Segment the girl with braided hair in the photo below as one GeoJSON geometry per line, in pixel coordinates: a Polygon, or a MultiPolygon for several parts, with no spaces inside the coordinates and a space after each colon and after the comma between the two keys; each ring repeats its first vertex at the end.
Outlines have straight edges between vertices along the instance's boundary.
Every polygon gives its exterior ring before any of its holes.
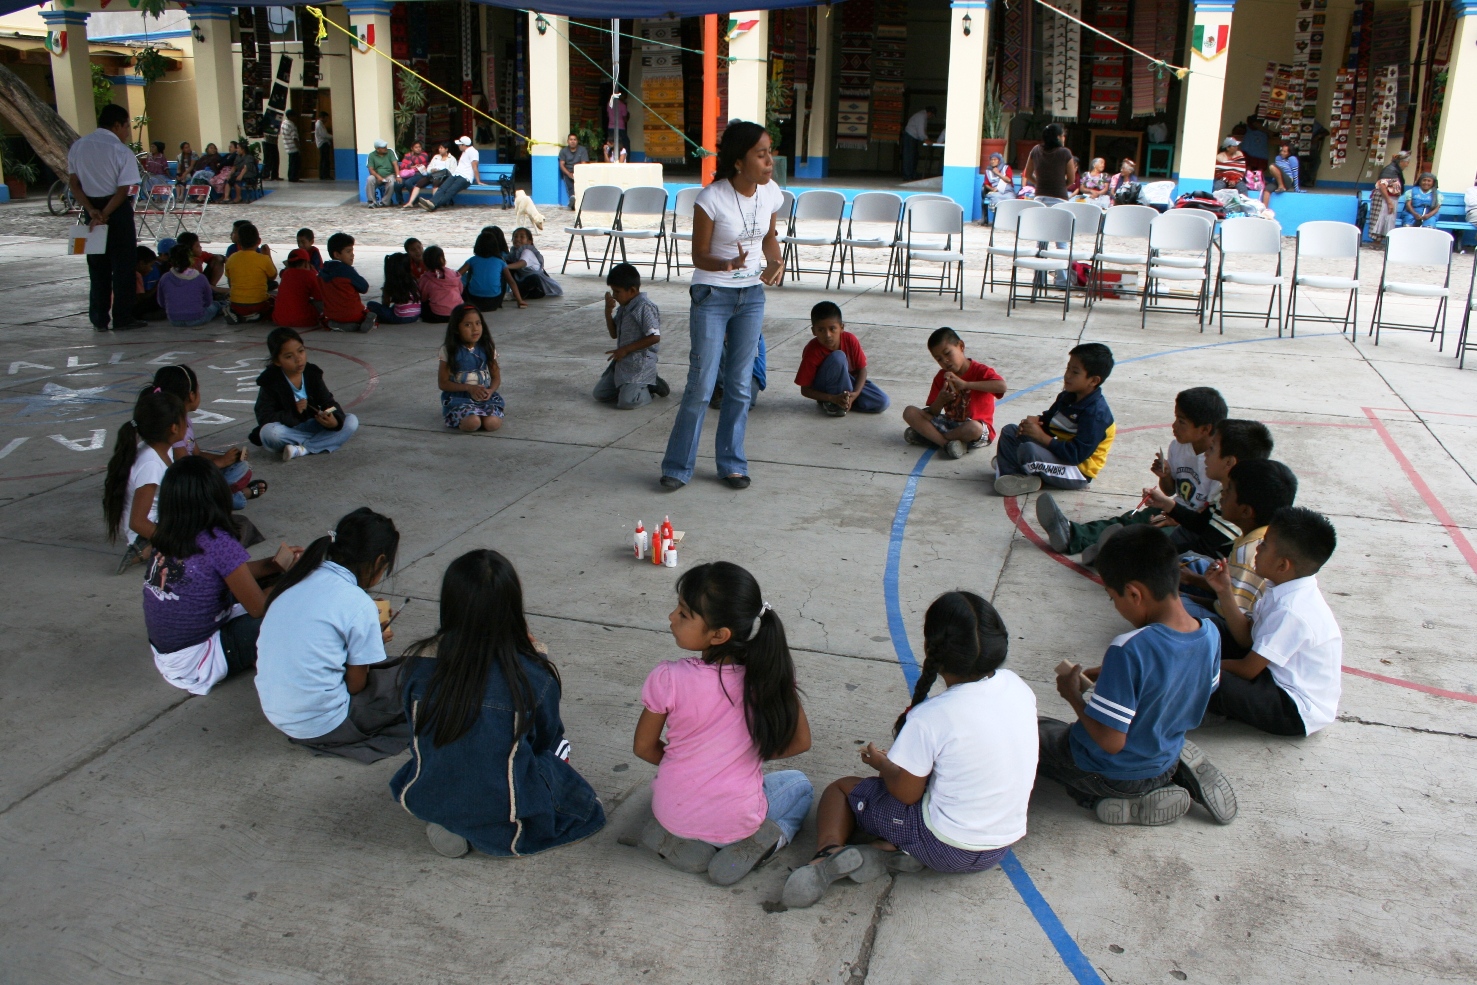
{"type": "Polygon", "coordinates": [[[924,618],[924,662],[909,706],[894,724],[895,742],[886,754],[869,743],[861,752],[862,762],[879,772],[877,778],[843,777],[827,787],[818,810],[818,850],[810,864],[796,869],[787,880],[782,899],[787,907],[806,907],[818,902],[833,882],[848,876],[855,882],[868,882],[890,871],[915,872],[925,867],[945,873],[979,872],[995,866],[1013,843],[1025,836],[1027,808],[1037,766],[1035,693],[1015,674],[1004,668],[1009,633],[992,605],[972,592],[952,591],[932,602],[924,618]],[[857,827],[874,839],[867,845],[848,845],[857,827]],[[939,677],[946,687],[942,694],[928,697],[939,677]]]}

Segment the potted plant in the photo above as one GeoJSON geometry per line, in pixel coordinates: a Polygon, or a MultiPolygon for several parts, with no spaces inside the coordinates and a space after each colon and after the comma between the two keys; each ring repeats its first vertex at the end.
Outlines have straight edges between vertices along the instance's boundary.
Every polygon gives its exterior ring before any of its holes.
{"type": "Polygon", "coordinates": [[[992,76],[987,83],[984,95],[983,120],[980,160],[980,171],[984,172],[988,166],[990,155],[998,153],[1004,156],[1006,146],[1006,121],[998,84],[992,76]]]}
{"type": "Polygon", "coordinates": [[[0,140],[0,167],[3,167],[5,182],[8,189],[10,199],[15,200],[27,198],[28,185],[39,180],[39,169],[34,161],[20,161],[13,155],[5,141],[0,140]]]}

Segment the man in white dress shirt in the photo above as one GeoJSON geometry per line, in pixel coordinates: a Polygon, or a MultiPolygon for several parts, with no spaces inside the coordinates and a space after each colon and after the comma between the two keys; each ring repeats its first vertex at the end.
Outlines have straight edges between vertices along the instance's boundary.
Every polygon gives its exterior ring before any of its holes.
{"type": "Polygon", "coordinates": [[[469,186],[479,183],[479,171],[480,157],[469,136],[461,136],[456,142],[459,149],[459,157],[450,177],[446,179],[431,198],[423,196],[417,200],[417,204],[429,211],[452,204],[456,195],[469,186]]]}
{"type": "Polygon", "coordinates": [[[90,229],[107,228],[106,253],[87,255],[90,282],[89,319],[97,331],[108,331],[110,327],[118,331],[144,327],[146,323],[133,317],[137,262],[137,244],[130,190],[141,183],[137,158],[126,142],[132,136],[128,110],[119,104],[108,104],[99,114],[97,130],[78,139],[68,151],[69,186],[87,215],[90,229]]]}
{"type": "Polygon", "coordinates": [[[918,151],[920,146],[933,143],[928,137],[927,126],[936,114],[936,108],[930,105],[911,116],[901,136],[901,150],[903,178],[907,181],[917,180],[917,170],[918,151]]]}

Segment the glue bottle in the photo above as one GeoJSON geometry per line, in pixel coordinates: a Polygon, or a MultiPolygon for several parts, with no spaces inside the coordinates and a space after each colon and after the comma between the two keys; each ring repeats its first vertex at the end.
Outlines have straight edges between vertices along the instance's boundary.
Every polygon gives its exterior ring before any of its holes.
{"type": "Polygon", "coordinates": [[[669,517],[665,517],[661,527],[661,537],[665,540],[672,541],[676,538],[669,517]]]}
{"type": "Polygon", "coordinates": [[[661,528],[657,527],[650,533],[651,543],[651,556],[653,564],[660,566],[663,564],[663,554],[667,544],[661,535],[661,528]]]}
{"type": "Polygon", "coordinates": [[[678,557],[676,545],[672,540],[665,541],[664,560],[663,562],[665,567],[676,567],[678,564],[678,557]]]}
{"type": "Polygon", "coordinates": [[[634,555],[637,560],[641,560],[645,558],[649,543],[649,535],[644,527],[643,521],[638,520],[634,534],[634,555]]]}

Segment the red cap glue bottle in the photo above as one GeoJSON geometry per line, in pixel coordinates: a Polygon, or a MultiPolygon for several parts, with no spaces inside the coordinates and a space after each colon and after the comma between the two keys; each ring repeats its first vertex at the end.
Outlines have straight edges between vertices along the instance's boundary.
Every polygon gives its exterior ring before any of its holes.
{"type": "Polygon", "coordinates": [[[665,517],[661,527],[661,536],[664,540],[671,541],[675,540],[675,534],[669,517],[665,517]]]}
{"type": "Polygon", "coordinates": [[[663,564],[663,555],[666,545],[666,541],[662,538],[660,527],[656,527],[649,535],[651,539],[651,556],[653,564],[659,566],[663,564]]]}
{"type": "Polygon", "coordinates": [[[637,560],[644,559],[649,543],[649,536],[644,527],[644,522],[638,519],[634,534],[634,555],[637,560]]]}

